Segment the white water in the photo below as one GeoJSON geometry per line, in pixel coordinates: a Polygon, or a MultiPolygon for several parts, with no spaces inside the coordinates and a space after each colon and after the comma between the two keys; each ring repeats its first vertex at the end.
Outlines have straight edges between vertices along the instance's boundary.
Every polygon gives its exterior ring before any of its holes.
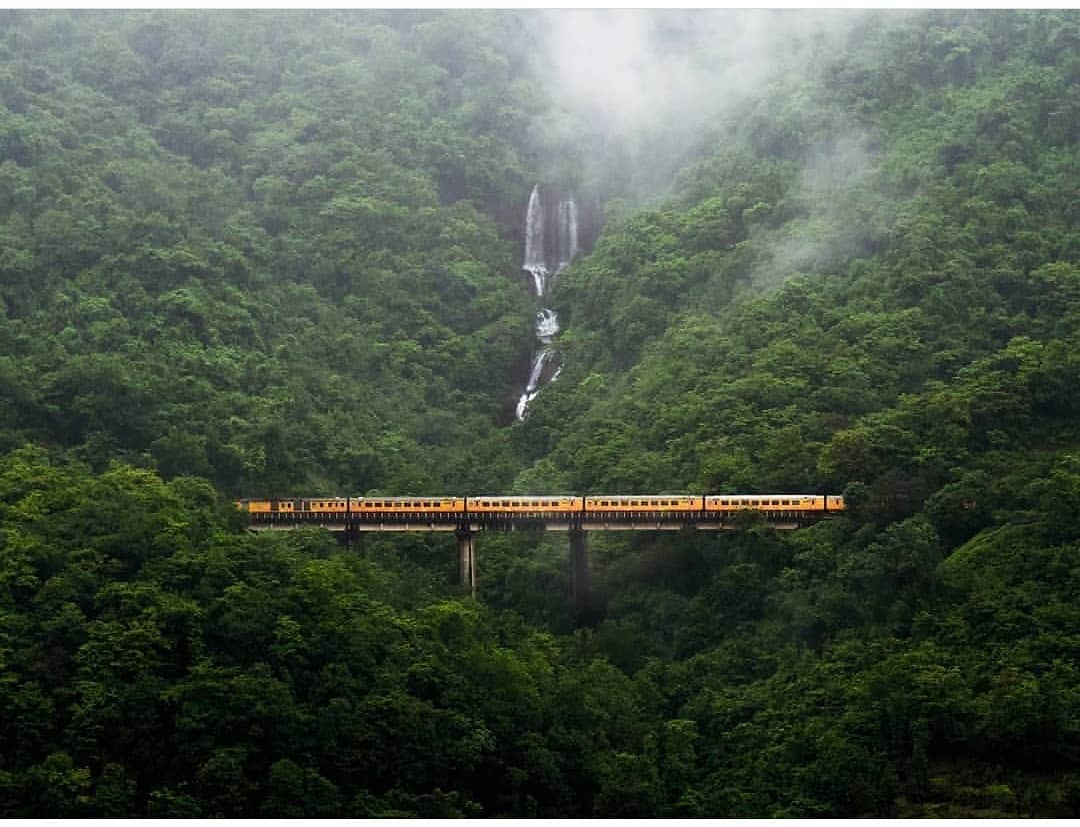
{"type": "Polygon", "coordinates": [[[516,409],[516,415],[519,420],[524,420],[528,405],[536,396],[539,391],[540,380],[545,366],[551,355],[550,348],[543,347],[534,358],[528,383],[524,392],[519,399],[516,409]]]}
{"type": "Polygon", "coordinates": [[[578,251],[578,226],[577,205],[572,196],[560,201],[557,212],[558,230],[559,262],[555,273],[560,272],[568,266],[578,251]]]}
{"type": "MultiPolygon", "coordinates": [[[[526,213],[525,240],[525,253],[522,269],[531,275],[536,296],[541,299],[546,295],[552,273],[545,250],[544,209],[539,185],[535,185],[531,192],[526,213]]],[[[554,338],[560,330],[557,311],[542,307],[536,314],[536,335],[541,346],[533,358],[528,382],[516,405],[516,415],[519,421],[524,420],[529,405],[539,392],[545,368],[553,355],[551,347],[554,338]]],[[[568,266],[578,251],[578,216],[576,203],[572,196],[560,200],[556,212],[555,252],[558,263],[554,273],[556,275],[568,266]]],[[[560,364],[548,381],[554,381],[563,370],[560,364]]]]}
{"type": "Polygon", "coordinates": [[[543,308],[537,313],[536,320],[536,334],[542,343],[546,344],[550,344],[552,339],[560,330],[557,312],[548,308],[543,308]]]}
{"type": "Polygon", "coordinates": [[[544,247],[544,212],[539,185],[534,185],[529,200],[526,216],[525,243],[525,255],[522,268],[532,275],[537,298],[546,294],[548,276],[550,272],[547,266],[544,247]]]}

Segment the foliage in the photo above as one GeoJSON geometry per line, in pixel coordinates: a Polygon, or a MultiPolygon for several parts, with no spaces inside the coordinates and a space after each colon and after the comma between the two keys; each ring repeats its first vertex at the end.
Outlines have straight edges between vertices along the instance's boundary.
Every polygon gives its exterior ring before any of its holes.
{"type": "MultiPolygon", "coordinates": [[[[533,401],[527,422],[505,428],[532,336],[532,308],[516,271],[522,204],[553,163],[611,195],[634,191],[615,179],[622,154],[580,171],[593,127],[556,112],[529,57],[541,18],[523,13],[29,13],[4,12],[0,90],[0,815],[15,817],[898,816],[1075,816],[1080,809],[1078,554],[1080,550],[1080,236],[1077,229],[1078,21],[1072,12],[870,12],[852,18],[841,39],[811,44],[799,77],[783,76],[709,123],[664,196],[646,205],[612,199],[604,232],[554,283],[564,372],[533,401]],[[436,535],[373,539],[346,549],[318,530],[251,536],[228,501],[237,494],[487,491],[827,491],[846,495],[848,514],[787,534],[750,519],[737,532],[590,535],[595,622],[573,617],[562,537],[526,532],[480,538],[480,602],[453,589],[452,539],[436,535]],[[534,153],[532,128],[553,117],[577,149],[554,163],[534,153]]],[[[641,145],[666,147],[662,127],[641,145]]]]}

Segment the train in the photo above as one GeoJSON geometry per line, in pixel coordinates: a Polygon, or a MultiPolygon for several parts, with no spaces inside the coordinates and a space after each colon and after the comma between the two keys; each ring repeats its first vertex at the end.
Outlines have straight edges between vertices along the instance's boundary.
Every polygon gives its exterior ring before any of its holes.
{"type": "Polygon", "coordinates": [[[554,496],[550,495],[506,495],[414,497],[349,497],[244,499],[236,501],[236,506],[256,521],[325,521],[341,519],[347,521],[391,521],[411,518],[427,522],[450,521],[466,519],[564,519],[589,520],[640,518],[691,518],[696,515],[729,515],[748,510],[778,517],[833,514],[845,511],[844,499],[840,494],[682,494],[554,496]]]}

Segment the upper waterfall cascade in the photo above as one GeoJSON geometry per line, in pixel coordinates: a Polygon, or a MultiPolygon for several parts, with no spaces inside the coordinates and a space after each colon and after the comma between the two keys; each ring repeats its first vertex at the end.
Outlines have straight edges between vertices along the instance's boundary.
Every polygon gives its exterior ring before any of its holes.
{"type": "Polygon", "coordinates": [[[531,193],[526,214],[525,253],[522,268],[533,276],[534,288],[538,297],[545,295],[550,272],[546,264],[544,238],[545,226],[543,204],[539,189],[539,185],[535,185],[531,193]]]}
{"type": "MultiPolygon", "coordinates": [[[[569,265],[578,251],[578,207],[572,195],[560,198],[554,210],[554,216],[545,215],[546,208],[541,188],[537,183],[531,191],[525,218],[525,248],[522,269],[531,276],[533,289],[538,299],[542,299],[547,295],[551,279],[569,265]],[[553,232],[548,232],[545,217],[554,219],[553,232]]],[[[526,386],[516,406],[516,414],[519,421],[525,418],[528,406],[543,384],[545,371],[552,362],[552,341],[559,331],[558,315],[553,309],[542,307],[537,313],[535,330],[540,346],[533,358],[526,386]]],[[[557,365],[546,381],[552,381],[561,371],[561,365],[557,365]]]]}

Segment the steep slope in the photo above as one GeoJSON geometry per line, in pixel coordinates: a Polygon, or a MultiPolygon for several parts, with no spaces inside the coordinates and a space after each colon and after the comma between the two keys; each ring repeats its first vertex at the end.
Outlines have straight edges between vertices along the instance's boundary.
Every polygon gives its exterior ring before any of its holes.
{"type": "Polygon", "coordinates": [[[681,803],[697,813],[739,815],[1065,813],[1076,809],[1077,711],[1071,666],[1080,646],[1071,605],[1077,586],[1075,518],[1080,306],[1080,236],[1077,225],[1077,19],[1072,15],[931,13],[866,21],[840,56],[823,56],[817,73],[739,114],[717,154],[687,169],[668,202],[609,227],[592,257],[564,274],[554,301],[565,310],[564,376],[538,400],[519,437],[537,460],[518,485],[573,490],[846,490],[852,518],[788,537],[604,540],[594,557],[608,612],[594,635],[595,649],[651,685],[673,725],[693,734],[697,770],[681,803]]]}
{"type": "MultiPolygon", "coordinates": [[[[526,422],[499,428],[534,321],[507,236],[540,173],[525,133],[546,100],[522,58],[536,43],[530,15],[346,14],[5,15],[0,285],[0,710],[0,813],[9,816],[1006,816],[1080,813],[1079,630],[1080,534],[1080,236],[1077,229],[1078,16],[1067,12],[862,14],[810,51],[807,64],[703,129],[669,195],[641,209],[616,200],[594,252],[562,272],[554,287],[564,374],[533,401],[526,422]],[[227,499],[236,492],[492,489],[513,483],[521,490],[844,490],[849,515],[789,534],[749,522],[741,533],[589,537],[597,599],[586,624],[567,606],[564,538],[522,533],[482,537],[479,603],[461,599],[446,538],[406,537],[346,550],[321,533],[249,537],[227,499]]],[[[675,52],[686,25],[664,32],[675,52]]]]}
{"type": "Polygon", "coordinates": [[[95,13],[12,14],[5,25],[0,216],[4,448],[31,438],[69,447],[98,466],[115,457],[159,467],[165,474],[201,473],[232,492],[407,490],[490,483],[490,468],[510,467],[496,421],[510,416],[519,365],[530,345],[531,311],[512,256],[512,232],[490,216],[514,220],[532,181],[520,149],[535,96],[515,55],[526,32],[517,18],[495,15],[95,13]],[[455,448],[480,445],[479,458],[455,448]]]}

